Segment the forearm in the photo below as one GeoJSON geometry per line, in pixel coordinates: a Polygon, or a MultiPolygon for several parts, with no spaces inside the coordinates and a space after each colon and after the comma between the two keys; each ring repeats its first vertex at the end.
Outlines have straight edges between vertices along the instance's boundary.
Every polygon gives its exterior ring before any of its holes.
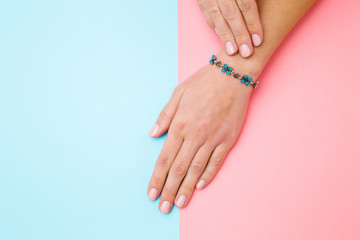
{"type": "Polygon", "coordinates": [[[316,0],[258,0],[258,7],[264,30],[264,41],[261,46],[256,48],[253,55],[249,58],[245,59],[237,55],[230,57],[228,57],[223,48],[218,54],[219,59],[225,61],[230,65],[231,64],[240,71],[247,71],[245,73],[251,76],[256,80],[264,67],[286,35],[287,35],[297,22],[306,12],[316,0]]]}

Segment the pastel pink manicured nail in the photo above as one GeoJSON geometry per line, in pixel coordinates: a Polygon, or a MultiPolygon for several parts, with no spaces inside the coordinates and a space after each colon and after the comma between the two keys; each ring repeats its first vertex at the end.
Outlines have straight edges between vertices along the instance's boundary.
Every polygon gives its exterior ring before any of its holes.
{"type": "Polygon", "coordinates": [[[253,34],[252,37],[252,41],[254,45],[255,46],[259,46],[261,43],[261,39],[259,35],[257,34],[253,34]]]}
{"type": "Polygon", "coordinates": [[[185,203],[186,199],[187,198],[183,195],[181,195],[176,202],[176,205],[179,207],[183,207],[185,203]]]}
{"type": "Polygon", "coordinates": [[[214,30],[217,35],[218,35],[218,33],[216,28],[215,26],[214,30]]]}
{"type": "Polygon", "coordinates": [[[159,129],[159,126],[156,122],[150,131],[149,134],[149,135],[153,137],[155,136],[159,129]]]}
{"type": "Polygon", "coordinates": [[[199,189],[203,188],[205,184],[205,180],[201,179],[200,182],[199,180],[196,186],[197,189],[199,189]]]}
{"type": "Polygon", "coordinates": [[[250,54],[251,52],[249,47],[247,46],[249,45],[243,44],[240,46],[240,54],[242,57],[246,57],[250,56],[250,54]]]}
{"type": "Polygon", "coordinates": [[[160,211],[163,213],[168,213],[170,210],[170,203],[169,201],[165,201],[161,204],[160,211]]]}
{"type": "Polygon", "coordinates": [[[154,188],[153,188],[149,191],[148,198],[152,201],[156,200],[157,196],[157,192],[159,192],[154,188]]]}
{"type": "Polygon", "coordinates": [[[226,42],[226,47],[227,53],[231,55],[231,54],[235,53],[235,49],[234,45],[230,42],[226,42]]]}

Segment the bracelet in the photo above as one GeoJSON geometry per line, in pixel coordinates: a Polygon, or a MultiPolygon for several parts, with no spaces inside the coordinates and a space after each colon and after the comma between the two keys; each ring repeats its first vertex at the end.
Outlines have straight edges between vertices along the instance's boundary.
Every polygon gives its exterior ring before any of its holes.
{"type": "Polygon", "coordinates": [[[213,54],[209,62],[211,65],[215,65],[222,68],[221,71],[227,74],[228,75],[233,75],[234,78],[238,79],[247,86],[249,85],[253,87],[254,90],[257,86],[259,82],[257,81],[251,80],[253,79],[247,76],[248,75],[243,75],[243,76],[239,74],[234,72],[232,68],[226,64],[222,65],[221,61],[218,61],[216,56],[214,55],[213,54]]]}

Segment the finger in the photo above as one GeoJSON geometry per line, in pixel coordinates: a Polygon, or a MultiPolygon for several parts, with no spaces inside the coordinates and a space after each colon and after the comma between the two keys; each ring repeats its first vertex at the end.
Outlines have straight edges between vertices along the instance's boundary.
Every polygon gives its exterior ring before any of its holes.
{"type": "Polygon", "coordinates": [[[227,144],[223,143],[224,144],[221,144],[216,147],[211,155],[207,165],[204,171],[198,181],[196,185],[196,189],[201,189],[208,185],[209,183],[215,176],[222,164],[230,148],[231,147],[227,144]]]}
{"type": "Polygon", "coordinates": [[[222,14],[230,27],[233,35],[235,38],[241,56],[245,58],[250,56],[253,52],[253,48],[250,35],[247,28],[238,6],[234,0],[218,0],[218,1],[222,14]]]}
{"type": "Polygon", "coordinates": [[[169,101],[165,106],[160,113],[156,122],[148,134],[152,137],[158,137],[162,135],[167,131],[174,116],[177,110],[178,105],[185,89],[180,85],[175,88],[169,101]]]}
{"type": "Polygon", "coordinates": [[[252,39],[252,43],[254,46],[258,46],[262,43],[263,39],[263,32],[262,25],[259,14],[256,1],[254,0],[237,0],[237,3],[241,11],[245,21],[248,30],[250,34],[252,39]]]}
{"type": "Polygon", "coordinates": [[[215,32],[216,31],[215,26],[207,10],[207,5],[205,0],[197,0],[197,2],[199,6],[199,7],[202,12],[207,23],[212,30],[213,28],[215,32]]]}
{"type": "Polygon", "coordinates": [[[170,131],[166,139],[162,149],[156,162],[155,167],[148,185],[147,194],[148,192],[148,198],[152,201],[156,200],[159,196],[163,188],[167,175],[172,164],[181,147],[183,142],[183,138],[178,135],[174,132],[170,131]]]}
{"type": "Polygon", "coordinates": [[[199,145],[195,144],[191,141],[185,139],[183,144],[175,160],[172,165],[170,170],[164,187],[162,192],[161,197],[159,204],[159,208],[161,212],[166,213],[170,212],[173,205],[174,200],[180,185],[187,172],[189,166],[198,149],[199,149],[199,145]]]}
{"type": "Polygon", "coordinates": [[[200,147],[191,163],[187,173],[180,187],[176,197],[175,202],[176,206],[180,208],[185,207],[189,201],[192,195],[195,188],[195,186],[198,180],[205,168],[213,150],[213,147],[208,145],[209,144],[204,144],[204,145],[200,147]]]}
{"type": "Polygon", "coordinates": [[[208,12],[211,18],[215,25],[216,31],[226,51],[229,55],[233,55],[237,53],[238,49],[232,32],[228,24],[222,15],[219,6],[217,2],[217,0],[208,0],[207,5],[208,12]]]}

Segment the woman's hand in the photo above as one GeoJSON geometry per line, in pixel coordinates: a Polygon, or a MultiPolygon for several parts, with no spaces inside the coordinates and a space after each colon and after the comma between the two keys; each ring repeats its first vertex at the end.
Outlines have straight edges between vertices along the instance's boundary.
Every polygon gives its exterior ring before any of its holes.
{"type": "Polygon", "coordinates": [[[259,15],[256,0],[197,0],[199,6],[209,26],[217,33],[229,55],[234,55],[239,51],[241,56],[245,58],[251,56],[253,52],[253,46],[259,46],[263,40],[263,35],[262,24],[259,15]]]}
{"type": "MultiPolygon", "coordinates": [[[[150,132],[151,136],[157,137],[163,134],[168,130],[168,135],[158,159],[148,187],[148,195],[151,200],[157,199],[161,193],[159,207],[162,212],[167,213],[171,210],[174,200],[178,207],[184,207],[189,201],[195,186],[200,189],[208,185],[220,167],[227,153],[237,139],[244,120],[252,88],[241,83],[237,80],[222,73],[217,67],[209,65],[201,69],[177,87],[172,97],[161,113],[155,125],[150,132]]],[[[230,57],[222,50],[218,56],[219,60],[233,67],[236,72],[249,75],[256,80],[265,65],[283,39],[301,17],[316,0],[291,1],[287,0],[269,0],[259,2],[266,35],[269,40],[265,42],[251,58],[245,59],[237,55],[230,57]]]]}
{"type": "MultiPolygon", "coordinates": [[[[179,207],[186,206],[196,186],[199,189],[207,186],[217,173],[226,155],[237,139],[245,117],[252,88],[243,84],[238,80],[221,72],[220,68],[209,64],[198,71],[185,81],[176,87],[171,98],[160,114],[156,123],[149,134],[154,137],[159,137],[168,130],[168,134],[155,166],[148,188],[148,196],[150,200],[156,200],[161,193],[159,208],[161,212],[168,213],[172,208],[174,202],[179,207]]],[[[248,70],[235,67],[235,70],[241,73],[245,72],[251,74],[248,70]]],[[[228,64],[234,66],[229,59],[228,64]]],[[[225,55],[218,59],[224,60],[225,55]]],[[[235,57],[227,57],[234,60],[235,57]]]]}

